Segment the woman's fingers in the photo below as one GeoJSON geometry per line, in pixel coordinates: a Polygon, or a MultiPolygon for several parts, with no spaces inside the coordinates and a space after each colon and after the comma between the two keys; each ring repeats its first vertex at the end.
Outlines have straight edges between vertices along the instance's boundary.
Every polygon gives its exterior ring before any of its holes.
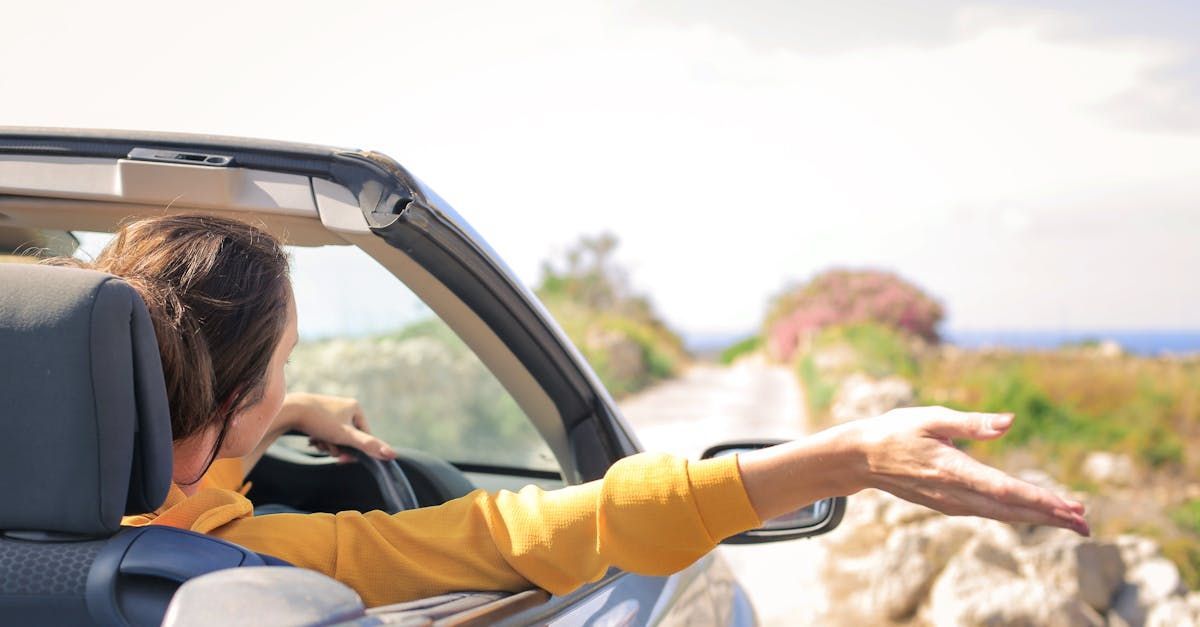
{"type": "Polygon", "coordinates": [[[886,435],[865,438],[868,448],[868,464],[876,485],[905,498],[953,515],[974,515],[1010,521],[1059,526],[1085,534],[1089,533],[1082,504],[1016,478],[980,462],[954,447],[953,439],[991,439],[1002,436],[1012,425],[1013,416],[1009,414],[962,412],[940,407],[899,409],[894,416],[881,422],[864,423],[867,429],[878,429],[886,435]]]}
{"type": "Polygon", "coordinates": [[[351,424],[358,429],[367,433],[371,433],[368,423],[360,406],[355,402],[351,419],[351,424]]]}
{"type": "Polygon", "coordinates": [[[347,425],[345,430],[348,440],[345,444],[356,448],[377,459],[384,460],[390,460],[396,457],[395,451],[385,442],[367,432],[358,429],[352,426],[347,425]]]}
{"type": "Polygon", "coordinates": [[[1091,532],[1082,516],[1084,509],[1082,503],[1065,499],[1048,490],[1020,480],[975,460],[956,449],[948,461],[940,462],[942,470],[941,485],[921,486],[930,498],[940,499],[951,513],[962,513],[1010,521],[1059,526],[1071,529],[1086,536],[1091,532]]]}
{"type": "Polygon", "coordinates": [[[1061,527],[1072,530],[1084,536],[1090,535],[1090,530],[1085,520],[1079,514],[1064,508],[1049,508],[1005,503],[982,494],[968,491],[954,491],[950,497],[960,503],[968,515],[982,516],[1008,522],[1017,522],[1061,527]]]}
{"type": "Polygon", "coordinates": [[[336,441],[330,442],[310,438],[310,444],[327,455],[338,457],[339,461],[344,463],[354,461],[354,455],[344,450],[346,446],[360,450],[377,459],[385,461],[395,459],[397,455],[394,449],[385,442],[369,434],[357,430],[347,425],[341,436],[336,438],[336,441]]]}
{"type": "MultiPolygon", "coordinates": [[[[936,408],[936,411],[925,412],[924,429],[930,434],[938,437],[983,440],[994,439],[1003,435],[1011,425],[1015,416],[1010,413],[1001,413],[962,412],[946,408],[936,408]]],[[[935,408],[919,408],[923,410],[929,410],[935,408]]]]}
{"type": "Polygon", "coordinates": [[[951,464],[955,469],[954,473],[960,482],[969,489],[1004,503],[1020,506],[1047,509],[1060,509],[1079,513],[1083,513],[1083,505],[1078,502],[1065,499],[1048,490],[1013,477],[1002,471],[982,463],[959,451],[955,451],[954,460],[951,464]]]}

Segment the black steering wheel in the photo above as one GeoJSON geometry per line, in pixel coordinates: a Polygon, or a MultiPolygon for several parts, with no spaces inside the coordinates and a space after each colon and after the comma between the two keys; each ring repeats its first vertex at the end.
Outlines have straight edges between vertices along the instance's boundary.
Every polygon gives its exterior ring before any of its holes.
{"type": "Polygon", "coordinates": [[[350,447],[339,447],[342,452],[352,454],[368,471],[376,481],[384,502],[386,512],[392,514],[419,507],[415,492],[403,470],[395,460],[381,461],[356,448],[350,447]]]}

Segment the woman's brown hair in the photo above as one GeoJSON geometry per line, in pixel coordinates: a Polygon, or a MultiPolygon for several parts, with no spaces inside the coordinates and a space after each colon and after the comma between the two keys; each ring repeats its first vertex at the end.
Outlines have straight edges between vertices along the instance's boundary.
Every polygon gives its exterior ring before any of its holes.
{"type": "Polygon", "coordinates": [[[119,276],[136,289],[146,303],[156,332],[170,407],[173,440],[180,441],[218,427],[218,437],[205,468],[213,461],[221,447],[234,414],[262,398],[269,361],[285,330],[290,289],[288,259],[280,241],[263,230],[236,220],[198,214],[183,214],[142,219],[125,224],[92,263],[68,262],[119,276]]]}

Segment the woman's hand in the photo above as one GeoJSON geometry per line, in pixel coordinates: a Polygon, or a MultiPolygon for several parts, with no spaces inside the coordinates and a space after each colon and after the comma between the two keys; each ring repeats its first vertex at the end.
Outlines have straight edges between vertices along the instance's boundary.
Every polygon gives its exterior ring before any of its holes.
{"type": "Polygon", "coordinates": [[[313,445],[331,455],[337,455],[342,462],[352,461],[354,456],[337,452],[339,447],[354,447],[377,459],[384,460],[395,459],[396,453],[388,444],[371,434],[366,418],[358,402],[351,398],[303,393],[293,393],[286,396],[280,415],[287,417],[289,427],[300,431],[308,435],[313,445]]]}
{"type": "Polygon", "coordinates": [[[992,439],[1002,436],[1012,424],[1012,414],[965,413],[941,407],[901,408],[878,417],[846,423],[801,440],[740,455],[739,464],[751,503],[764,521],[822,498],[850,494],[871,486],[951,515],[974,515],[1012,522],[1023,522],[1064,527],[1087,536],[1090,532],[1080,503],[1064,499],[1044,489],[1014,478],[971,458],[953,445],[953,439],[992,439]]]}
{"type": "Polygon", "coordinates": [[[897,409],[859,424],[859,435],[862,439],[868,486],[884,490],[904,499],[952,515],[976,515],[1009,522],[1020,522],[1064,527],[1086,536],[1091,532],[1083,517],[1084,507],[1081,503],[1060,497],[1047,490],[1015,478],[975,460],[953,445],[952,439],[988,440],[1002,437],[1014,420],[1013,414],[966,413],[939,407],[897,409]]]}

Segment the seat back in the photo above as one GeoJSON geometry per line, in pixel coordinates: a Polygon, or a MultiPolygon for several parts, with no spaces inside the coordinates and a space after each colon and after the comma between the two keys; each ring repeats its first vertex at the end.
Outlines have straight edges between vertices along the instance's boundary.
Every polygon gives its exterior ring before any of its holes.
{"type": "Polygon", "coordinates": [[[121,516],[152,511],[163,503],[173,474],[169,407],[154,330],[144,303],[127,283],[104,273],[74,268],[0,263],[0,504],[0,624],[158,624],[174,590],[190,577],[224,568],[265,563],[259,555],[218,539],[168,527],[120,528],[121,516]]]}

